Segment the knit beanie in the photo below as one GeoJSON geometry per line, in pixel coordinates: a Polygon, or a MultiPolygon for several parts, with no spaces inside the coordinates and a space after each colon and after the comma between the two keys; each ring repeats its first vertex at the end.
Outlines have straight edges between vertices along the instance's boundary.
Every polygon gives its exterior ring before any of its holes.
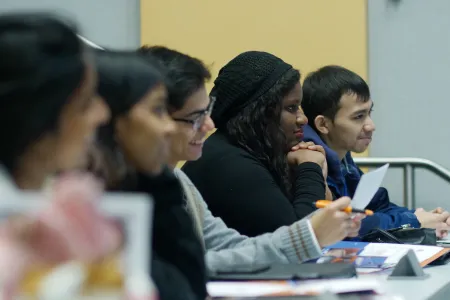
{"type": "Polygon", "coordinates": [[[137,103],[157,84],[164,82],[164,78],[160,71],[144,60],[133,53],[119,53],[98,51],[96,58],[99,78],[98,91],[99,95],[103,98],[109,107],[111,112],[112,120],[121,115],[125,114],[137,103]]]}
{"type": "Polygon", "coordinates": [[[218,76],[214,82],[214,86],[211,92],[211,96],[217,97],[211,116],[217,127],[219,128],[224,125],[233,117],[245,107],[252,102],[256,101],[272,87],[288,70],[292,69],[291,65],[286,63],[281,59],[267,52],[249,51],[241,54],[234,58],[220,70],[218,76]]]}

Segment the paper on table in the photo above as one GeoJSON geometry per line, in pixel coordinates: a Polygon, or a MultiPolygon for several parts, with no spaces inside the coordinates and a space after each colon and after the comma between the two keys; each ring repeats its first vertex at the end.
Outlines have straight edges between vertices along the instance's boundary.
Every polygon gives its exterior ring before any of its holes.
{"type": "Polygon", "coordinates": [[[390,164],[387,164],[375,170],[362,175],[352,200],[352,207],[359,209],[365,209],[372,199],[380,187],[384,177],[390,164]]]}
{"type": "Polygon", "coordinates": [[[254,297],[279,293],[288,292],[292,290],[291,286],[284,282],[218,282],[207,282],[207,288],[208,294],[212,297],[254,297]]]}
{"type": "Polygon", "coordinates": [[[374,279],[362,279],[354,278],[352,279],[346,279],[306,281],[290,284],[286,282],[209,282],[207,285],[208,294],[212,297],[250,297],[265,296],[277,294],[301,295],[322,294],[320,293],[330,292],[335,294],[368,291],[374,291],[382,294],[382,288],[378,280],[374,279]]]}
{"type": "Polygon", "coordinates": [[[360,275],[369,274],[377,272],[380,272],[384,270],[383,268],[356,268],[357,274],[360,275]]]}
{"type": "Polygon", "coordinates": [[[369,291],[373,291],[379,294],[384,293],[384,290],[379,281],[375,279],[365,278],[353,278],[349,279],[343,279],[321,280],[314,280],[303,282],[299,282],[295,289],[295,293],[299,295],[310,295],[315,293],[320,294],[328,292],[335,294],[342,294],[347,293],[369,291]]]}

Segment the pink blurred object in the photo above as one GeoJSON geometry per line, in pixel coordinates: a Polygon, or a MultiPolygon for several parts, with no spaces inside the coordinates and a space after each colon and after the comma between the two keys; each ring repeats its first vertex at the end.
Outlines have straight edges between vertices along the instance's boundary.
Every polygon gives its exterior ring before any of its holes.
{"type": "Polygon", "coordinates": [[[72,260],[76,260],[84,262],[92,262],[112,253],[120,247],[122,239],[122,233],[113,221],[102,215],[97,206],[103,191],[102,186],[92,176],[80,173],[71,173],[62,176],[56,180],[52,188],[51,201],[50,205],[45,209],[32,216],[26,215],[10,218],[0,226],[0,273],[1,299],[12,299],[18,284],[29,265],[38,263],[49,264],[57,264],[72,260]]]}
{"type": "MultiPolygon", "coordinates": [[[[38,217],[39,222],[41,226],[43,236],[35,242],[44,248],[52,242],[44,237],[46,236],[50,237],[59,236],[60,251],[53,258],[58,259],[72,259],[90,262],[100,258],[118,248],[121,242],[122,235],[119,229],[112,220],[104,217],[98,209],[97,205],[101,197],[103,190],[101,185],[92,176],[78,173],[71,173],[63,176],[55,183],[52,198],[52,204],[48,210],[42,212],[38,217]]],[[[51,260],[52,257],[47,257],[49,248],[39,254],[51,260]]]]}
{"type": "Polygon", "coordinates": [[[20,247],[12,241],[6,238],[0,238],[0,270],[4,271],[0,273],[0,293],[1,299],[9,300],[14,298],[18,284],[25,271],[29,256],[22,247],[20,247]]]}

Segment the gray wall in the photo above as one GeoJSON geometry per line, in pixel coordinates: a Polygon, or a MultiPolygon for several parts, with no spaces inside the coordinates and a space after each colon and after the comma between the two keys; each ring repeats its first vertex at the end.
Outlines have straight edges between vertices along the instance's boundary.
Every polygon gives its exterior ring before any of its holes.
{"type": "MultiPolygon", "coordinates": [[[[369,56],[369,80],[375,105],[374,110],[374,118],[377,128],[376,133],[371,149],[371,156],[382,157],[398,157],[402,156],[419,157],[430,159],[450,169],[450,130],[448,126],[450,118],[450,98],[449,94],[450,80],[450,0],[368,0],[369,56]]],[[[432,208],[439,205],[450,209],[450,185],[428,171],[416,171],[416,195],[418,207],[432,208]]],[[[384,182],[389,191],[394,202],[401,203],[403,195],[401,171],[390,171],[384,182]]]]}
{"type": "Polygon", "coordinates": [[[77,21],[81,30],[81,34],[101,46],[124,49],[131,48],[137,48],[140,44],[140,0],[0,0],[0,13],[15,10],[47,10],[68,16],[77,21]]]}

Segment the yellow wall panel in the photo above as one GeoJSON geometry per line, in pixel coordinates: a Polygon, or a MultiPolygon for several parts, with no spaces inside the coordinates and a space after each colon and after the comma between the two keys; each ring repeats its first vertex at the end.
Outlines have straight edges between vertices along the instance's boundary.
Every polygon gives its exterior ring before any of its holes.
{"type": "Polygon", "coordinates": [[[339,64],[356,72],[367,80],[367,25],[366,0],[221,0],[141,0],[141,44],[164,45],[184,52],[201,59],[211,66],[214,79],[221,67],[239,53],[249,50],[261,50],[270,52],[299,68],[303,76],[309,72],[327,64],[339,64]]]}

